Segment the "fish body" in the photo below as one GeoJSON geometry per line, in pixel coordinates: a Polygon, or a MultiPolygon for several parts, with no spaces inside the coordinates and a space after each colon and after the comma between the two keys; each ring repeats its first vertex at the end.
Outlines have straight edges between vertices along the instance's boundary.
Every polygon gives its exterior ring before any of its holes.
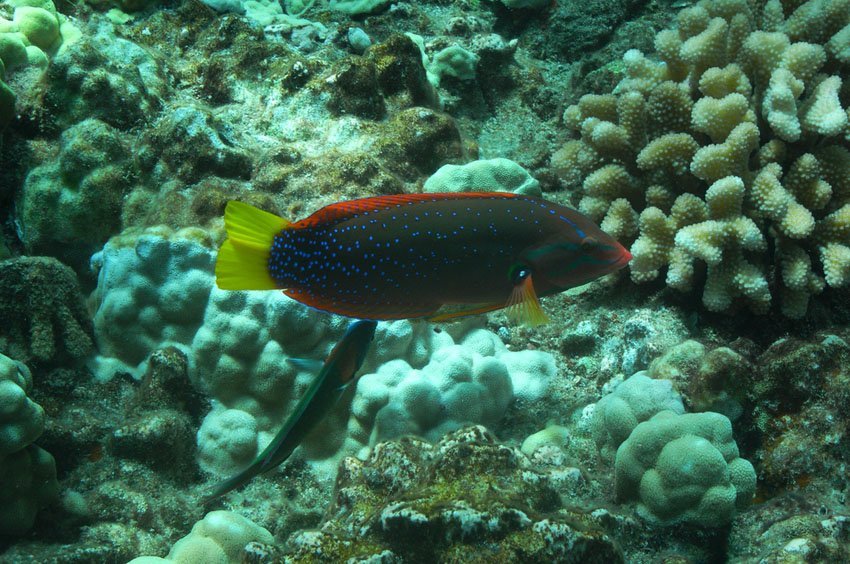
{"type": "MultiPolygon", "coordinates": [[[[310,432],[315,428],[334,407],[361,367],[372,341],[377,323],[373,321],[361,320],[352,323],[342,338],[332,350],[318,372],[315,378],[273,440],[255,460],[246,469],[218,484],[205,496],[204,503],[211,501],[245,484],[253,478],[278,466],[285,461],[310,432]]],[[[307,366],[309,363],[292,359],[298,366],[307,366]]]]}
{"type": "Polygon", "coordinates": [[[341,202],[326,207],[294,224],[234,201],[228,204],[225,217],[229,238],[221,248],[216,274],[219,286],[226,289],[282,288],[291,297],[316,308],[343,315],[368,319],[431,318],[436,320],[518,305],[526,322],[542,315],[536,297],[557,293],[623,267],[632,257],[621,245],[578,211],[535,197],[506,193],[455,193],[384,196],[341,202]],[[248,253],[240,238],[253,227],[252,250],[248,253]]]}

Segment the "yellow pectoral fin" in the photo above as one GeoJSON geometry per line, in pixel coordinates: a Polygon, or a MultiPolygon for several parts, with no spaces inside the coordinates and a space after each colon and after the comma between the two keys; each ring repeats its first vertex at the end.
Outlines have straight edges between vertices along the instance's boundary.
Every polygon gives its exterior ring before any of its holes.
{"type": "Polygon", "coordinates": [[[278,287],[268,270],[269,253],[276,234],[289,225],[288,221],[275,215],[237,201],[229,201],[225,210],[225,225],[228,237],[219,250],[215,268],[216,282],[219,288],[229,290],[261,290],[274,289],[278,287]]]}
{"type": "Polygon", "coordinates": [[[531,276],[526,276],[519,284],[515,286],[510,296],[506,305],[506,313],[509,319],[515,323],[521,323],[531,327],[537,326],[549,322],[549,319],[543,310],[538,299],[534,289],[531,276]]]}

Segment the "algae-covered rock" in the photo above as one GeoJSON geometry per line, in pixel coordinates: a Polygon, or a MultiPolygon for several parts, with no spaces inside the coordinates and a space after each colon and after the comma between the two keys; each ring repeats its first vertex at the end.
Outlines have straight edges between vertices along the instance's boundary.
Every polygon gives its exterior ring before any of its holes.
{"type": "Polygon", "coordinates": [[[367,55],[375,63],[378,83],[384,95],[391,104],[398,108],[417,106],[438,107],[437,94],[428,80],[421,51],[414,41],[406,35],[396,34],[370,48],[367,55]]]}
{"type": "Polygon", "coordinates": [[[554,561],[617,562],[622,560],[613,542],[606,534],[585,522],[580,527],[581,515],[556,512],[559,498],[549,485],[545,476],[534,471],[525,456],[517,450],[498,444],[493,436],[481,426],[461,429],[445,437],[436,446],[412,437],[377,445],[366,462],[347,457],[340,468],[335,499],[326,519],[318,531],[301,531],[290,537],[294,560],[315,557],[332,561],[355,559],[382,558],[386,561],[554,561]]]}
{"type": "Polygon", "coordinates": [[[371,60],[360,57],[348,57],[333,67],[330,75],[317,80],[317,84],[323,87],[329,94],[328,107],[332,113],[339,116],[344,115],[352,115],[368,119],[380,119],[385,116],[386,107],[378,84],[376,66],[371,60]]]}
{"type": "Polygon", "coordinates": [[[671,348],[663,355],[653,361],[648,371],[650,377],[672,381],[675,389],[682,394],[682,400],[690,411],[712,411],[722,413],[734,421],[742,414],[749,377],[753,368],[749,361],[739,353],[728,347],[709,348],[694,340],[687,340],[671,348]]]}
{"type": "Polygon", "coordinates": [[[163,168],[173,176],[186,182],[197,182],[208,175],[243,180],[251,176],[251,160],[245,150],[241,148],[235,137],[233,128],[215,117],[209,110],[192,105],[187,105],[175,109],[146,134],[142,151],[143,159],[154,166],[163,168]]]}
{"type": "Polygon", "coordinates": [[[843,475],[847,463],[846,448],[850,426],[850,416],[846,408],[850,399],[850,338],[847,332],[825,332],[810,339],[784,338],[772,344],[756,361],[757,369],[749,382],[748,395],[754,405],[754,432],[760,435],[763,446],[760,475],[765,486],[771,490],[796,490],[812,485],[830,492],[832,476],[843,475]]]}
{"type": "Polygon", "coordinates": [[[0,348],[16,358],[27,362],[31,359],[41,362],[54,363],[62,361],[83,359],[92,351],[91,322],[85,308],[76,277],[71,269],[55,259],[46,257],[21,257],[0,262],[0,326],[0,348]]]}
{"type": "Polygon", "coordinates": [[[16,97],[14,93],[2,79],[2,60],[0,60],[0,131],[2,131],[11,121],[14,116],[16,97]]]}
{"type": "Polygon", "coordinates": [[[120,38],[99,39],[83,36],[70,48],[62,49],[53,60],[46,72],[44,104],[59,126],[63,128],[88,118],[95,118],[123,131],[136,127],[153,119],[167,95],[167,80],[161,64],[149,52],[139,45],[120,38]]]}
{"type": "Polygon", "coordinates": [[[421,174],[431,174],[445,163],[462,158],[462,147],[460,133],[454,120],[450,116],[425,108],[417,107],[404,110],[395,115],[384,127],[382,136],[377,145],[377,149],[389,167],[404,177],[414,178],[421,174]]]}
{"type": "Polygon", "coordinates": [[[120,426],[113,429],[110,444],[113,453],[120,458],[133,459],[165,474],[176,476],[178,481],[188,479],[194,472],[194,447],[195,431],[205,403],[191,385],[188,376],[188,360],[185,354],[175,347],[167,347],[153,352],[147,360],[147,369],[140,386],[129,406],[120,426]]]}

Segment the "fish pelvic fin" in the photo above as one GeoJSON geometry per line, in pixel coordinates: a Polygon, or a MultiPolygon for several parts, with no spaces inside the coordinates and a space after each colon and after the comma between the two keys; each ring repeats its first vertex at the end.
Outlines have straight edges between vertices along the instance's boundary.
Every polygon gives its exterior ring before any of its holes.
{"type": "Polygon", "coordinates": [[[219,250],[215,268],[216,282],[219,288],[227,290],[263,290],[274,289],[278,287],[268,270],[269,255],[275,235],[290,225],[288,221],[275,215],[238,201],[229,201],[225,209],[225,225],[227,237],[219,250]]]}
{"type": "Polygon", "coordinates": [[[426,320],[433,323],[451,321],[474,315],[484,314],[495,310],[502,309],[504,305],[500,303],[492,303],[490,304],[478,304],[463,306],[443,306],[433,315],[425,317],[426,320]]]}
{"type": "Polygon", "coordinates": [[[307,372],[316,374],[320,372],[324,365],[325,364],[321,361],[313,359],[291,358],[286,358],[287,362],[300,370],[307,372]]]}
{"type": "Polygon", "coordinates": [[[545,313],[542,308],[533,286],[532,279],[530,275],[523,278],[514,288],[505,307],[508,318],[515,323],[521,323],[531,327],[537,326],[549,322],[549,318],[545,313]]]}

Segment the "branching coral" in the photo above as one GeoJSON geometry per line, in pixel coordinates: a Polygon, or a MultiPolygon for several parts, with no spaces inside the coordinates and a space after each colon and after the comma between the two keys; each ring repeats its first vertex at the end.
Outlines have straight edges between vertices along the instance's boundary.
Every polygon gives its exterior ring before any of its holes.
{"type": "Polygon", "coordinates": [[[580,209],[623,240],[633,239],[631,273],[635,283],[656,279],[665,267],[667,285],[687,292],[699,286],[704,268],[703,304],[712,311],[728,310],[737,299],[757,312],[765,312],[779,293],[783,314],[793,318],[805,315],[810,297],[828,287],[844,287],[850,280],[850,188],[850,154],[846,79],[850,41],[850,0],[792,2],[729,0],[703,0],[679,14],[678,29],[661,31],[656,37],[657,61],[633,49],[624,56],[626,76],[610,95],[588,95],[566,110],[563,121],[581,137],[568,142],[552,159],[568,187],[582,190],[580,209]]]}

